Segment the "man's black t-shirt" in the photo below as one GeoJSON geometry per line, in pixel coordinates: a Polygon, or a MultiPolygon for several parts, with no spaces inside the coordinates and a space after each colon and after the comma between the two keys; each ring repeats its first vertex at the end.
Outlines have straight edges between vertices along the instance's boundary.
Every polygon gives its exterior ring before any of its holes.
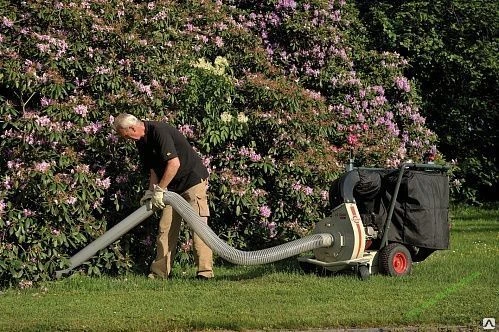
{"type": "Polygon", "coordinates": [[[180,167],[174,178],[168,186],[168,190],[180,193],[208,178],[208,172],[201,159],[183,135],[175,128],[167,123],[155,121],[144,121],[145,127],[145,135],[139,140],[135,142],[138,149],[142,163],[146,172],[153,168],[160,181],[164,173],[168,160],[178,157],[180,161],[180,167]]]}

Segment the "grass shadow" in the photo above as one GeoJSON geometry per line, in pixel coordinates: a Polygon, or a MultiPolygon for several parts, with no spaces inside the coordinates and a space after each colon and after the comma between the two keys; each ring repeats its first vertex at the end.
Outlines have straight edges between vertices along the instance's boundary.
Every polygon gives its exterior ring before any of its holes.
{"type": "Polygon", "coordinates": [[[224,261],[217,266],[224,269],[224,275],[220,278],[221,280],[238,281],[243,280],[258,279],[273,273],[283,273],[298,274],[302,273],[295,256],[287,259],[263,265],[245,266],[241,266],[229,263],[224,261]]]}

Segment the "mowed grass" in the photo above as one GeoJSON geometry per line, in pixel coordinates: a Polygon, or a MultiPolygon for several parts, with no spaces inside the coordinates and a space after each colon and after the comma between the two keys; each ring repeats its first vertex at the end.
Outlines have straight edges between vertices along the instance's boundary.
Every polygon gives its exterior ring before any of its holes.
{"type": "Polygon", "coordinates": [[[499,208],[495,206],[487,208],[474,208],[464,207],[453,209],[451,240],[451,250],[437,252],[421,263],[415,264],[412,275],[400,278],[373,275],[366,283],[351,275],[324,277],[303,274],[294,259],[263,266],[246,267],[234,266],[216,266],[217,279],[208,282],[195,280],[193,269],[184,276],[178,270],[176,278],[169,280],[150,280],[144,275],[129,275],[117,277],[90,278],[77,275],[58,281],[44,283],[27,290],[9,289],[0,291],[0,331],[150,331],[191,330],[250,330],[340,328],[363,328],[382,327],[387,328],[416,327],[422,330],[433,330],[445,327],[446,332],[455,328],[480,331],[482,319],[489,316],[499,320],[499,208]]]}

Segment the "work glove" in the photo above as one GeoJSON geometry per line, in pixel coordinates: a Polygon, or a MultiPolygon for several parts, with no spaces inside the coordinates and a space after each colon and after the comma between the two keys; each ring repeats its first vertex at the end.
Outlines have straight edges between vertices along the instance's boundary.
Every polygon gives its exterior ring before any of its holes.
{"type": "Polygon", "coordinates": [[[154,185],[152,198],[151,199],[152,206],[154,209],[161,210],[166,206],[164,202],[163,201],[164,192],[165,192],[162,188],[157,185],[154,185]]]}
{"type": "Polygon", "coordinates": [[[154,192],[151,190],[146,190],[143,196],[140,200],[140,204],[141,206],[146,205],[147,209],[148,210],[152,210],[152,206],[151,199],[153,196],[154,192]]]}

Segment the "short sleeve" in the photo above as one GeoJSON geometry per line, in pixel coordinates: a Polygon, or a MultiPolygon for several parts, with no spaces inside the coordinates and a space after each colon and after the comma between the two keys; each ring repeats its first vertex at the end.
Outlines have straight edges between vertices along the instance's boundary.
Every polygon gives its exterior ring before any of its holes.
{"type": "Polygon", "coordinates": [[[178,157],[178,155],[175,146],[173,137],[169,131],[160,131],[156,133],[155,137],[159,151],[157,151],[162,161],[166,162],[171,159],[178,157]]]}

